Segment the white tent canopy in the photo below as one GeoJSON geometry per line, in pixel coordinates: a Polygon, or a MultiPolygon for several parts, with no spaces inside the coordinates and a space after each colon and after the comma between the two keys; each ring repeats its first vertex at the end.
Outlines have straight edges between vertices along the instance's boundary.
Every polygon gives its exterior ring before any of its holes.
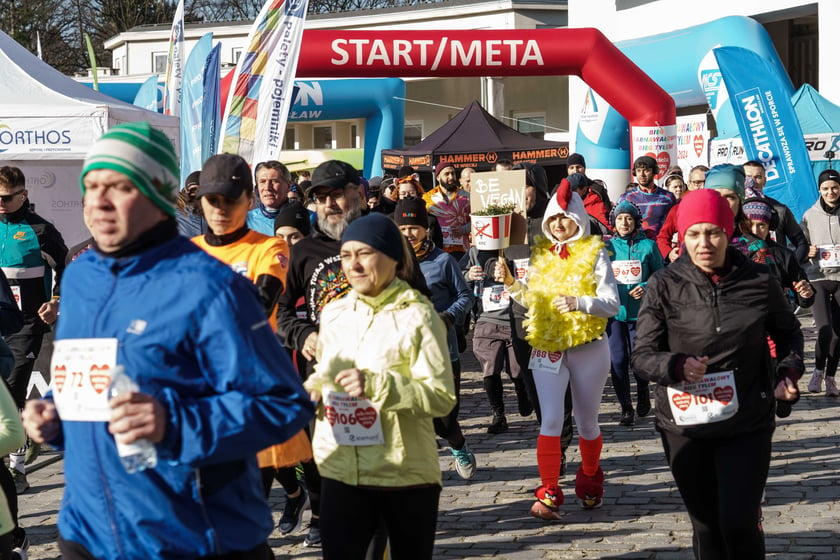
{"type": "Polygon", "coordinates": [[[55,223],[69,246],[89,236],[83,224],[78,178],[84,157],[93,142],[112,126],[126,122],[146,121],[159,128],[172,140],[178,154],[179,130],[178,119],[142,109],[99,93],[62,74],[36,57],[0,30],[0,67],[3,77],[0,81],[0,164],[20,167],[26,176],[29,197],[39,214],[55,223]]]}

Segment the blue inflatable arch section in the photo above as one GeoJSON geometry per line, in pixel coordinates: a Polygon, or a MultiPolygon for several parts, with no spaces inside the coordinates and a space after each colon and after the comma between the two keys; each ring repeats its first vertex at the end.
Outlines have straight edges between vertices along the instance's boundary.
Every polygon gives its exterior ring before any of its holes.
{"type": "MultiPolygon", "coordinates": [[[[378,153],[383,149],[404,145],[405,101],[405,82],[397,78],[380,78],[376,79],[349,79],[296,81],[295,86],[300,88],[290,111],[289,122],[337,120],[365,117],[364,169],[370,176],[381,175],[383,171],[378,153]]],[[[99,84],[99,92],[132,104],[142,83],[110,83],[104,82],[99,84]]]]}
{"type": "MultiPolygon", "coordinates": [[[[672,97],[679,108],[718,102],[719,93],[717,88],[722,82],[712,51],[715,47],[736,46],[754,51],[766,60],[790,88],[789,95],[794,91],[769,35],[761,24],[748,17],[730,16],[689,28],[616,43],[617,47],[672,97]]],[[[585,156],[588,168],[603,170],[620,170],[629,180],[630,153],[628,123],[612,106],[605,111],[599,106],[600,119],[597,137],[593,138],[589,127],[589,136],[578,124],[575,150],[585,156]]],[[[727,100],[712,109],[715,114],[718,137],[731,137],[739,134],[733,111],[727,100]]],[[[593,95],[590,89],[586,99],[591,100],[593,95]]]]}

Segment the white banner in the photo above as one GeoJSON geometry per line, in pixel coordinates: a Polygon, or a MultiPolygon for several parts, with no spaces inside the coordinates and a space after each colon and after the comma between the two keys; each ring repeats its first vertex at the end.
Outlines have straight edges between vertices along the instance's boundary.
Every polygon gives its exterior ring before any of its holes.
{"type": "Polygon", "coordinates": [[[171,29],[166,74],[164,98],[164,114],[178,116],[180,115],[180,107],[184,65],[184,0],[180,0],[178,4],[171,29]]]}
{"type": "Polygon", "coordinates": [[[103,132],[100,121],[90,116],[78,117],[49,117],[28,116],[24,117],[0,118],[0,159],[21,159],[20,155],[25,154],[27,159],[68,159],[83,158],[93,143],[103,132]]]}
{"type": "Polygon", "coordinates": [[[259,162],[279,159],[286,124],[294,90],[294,81],[308,4],[308,0],[268,0],[262,8],[249,33],[247,50],[242,55],[236,67],[221,128],[220,153],[237,153],[253,165],[259,162]]]}
{"type": "Polygon", "coordinates": [[[677,116],[677,163],[683,170],[686,177],[691,168],[698,165],[708,165],[709,159],[708,148],[710,133],[707,126],[707,119],[705,114],[677,116]]]}

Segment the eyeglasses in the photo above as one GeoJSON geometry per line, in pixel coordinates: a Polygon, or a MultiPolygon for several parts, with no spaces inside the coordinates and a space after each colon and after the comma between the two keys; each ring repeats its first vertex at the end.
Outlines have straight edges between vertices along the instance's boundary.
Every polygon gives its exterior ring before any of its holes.
{"type": "Polygon", "coordinates": [[[16,197],[24,192],[24,190],[22,190],[6,195],[0,195],[0,200],[2,200],[2,202],[7,203],[12,202],[15,198],[16,197]]]}
{"type": "Polygon", "coordinates": [[[325,204],[327,201],[327,197],[332,198],[332,200],[336,202],[340,201],[344,199],[346,195],[345,189],[338,189],[323,193],[313,193],[312,199],[319,204],[325,204]]]}
{"type": "Polygon", "coordinates": [[[689,185],[697,187],[703,186],[705,182],[705,180],[692,180],[688,181],[689,185]]]}

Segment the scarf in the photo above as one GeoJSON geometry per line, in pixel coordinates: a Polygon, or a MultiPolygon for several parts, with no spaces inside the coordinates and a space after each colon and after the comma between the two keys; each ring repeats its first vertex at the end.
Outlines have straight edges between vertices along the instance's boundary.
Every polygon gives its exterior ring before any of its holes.
{"type": "Polygon", "coordinates": [[[412,248],[417,258],[418,262],[425,260],[434,249],[435,247],[434,243],[428,237],[415,244],[412,244],[412,248]]]}
{"type": "Polygon", "coordinates": [[[529,269],[529,280],[525,300],[528,311],[523,324],[526,329],[526,339],[533,348],[552,352],[561,351],[587,343],[602,336],[608,320],[579,311],[559,313],[551,301],[559,294],[575,296],[596,296],[598,280],[594,272],[594,266],[599,252],[604,245],[598,236],[585,236],[574,243],[565,245],[559,250],[546,239],[541,238],[534,249],[529,269]],[[566,248],[567,258],[561,258],[562,248],[566,248]]]}

